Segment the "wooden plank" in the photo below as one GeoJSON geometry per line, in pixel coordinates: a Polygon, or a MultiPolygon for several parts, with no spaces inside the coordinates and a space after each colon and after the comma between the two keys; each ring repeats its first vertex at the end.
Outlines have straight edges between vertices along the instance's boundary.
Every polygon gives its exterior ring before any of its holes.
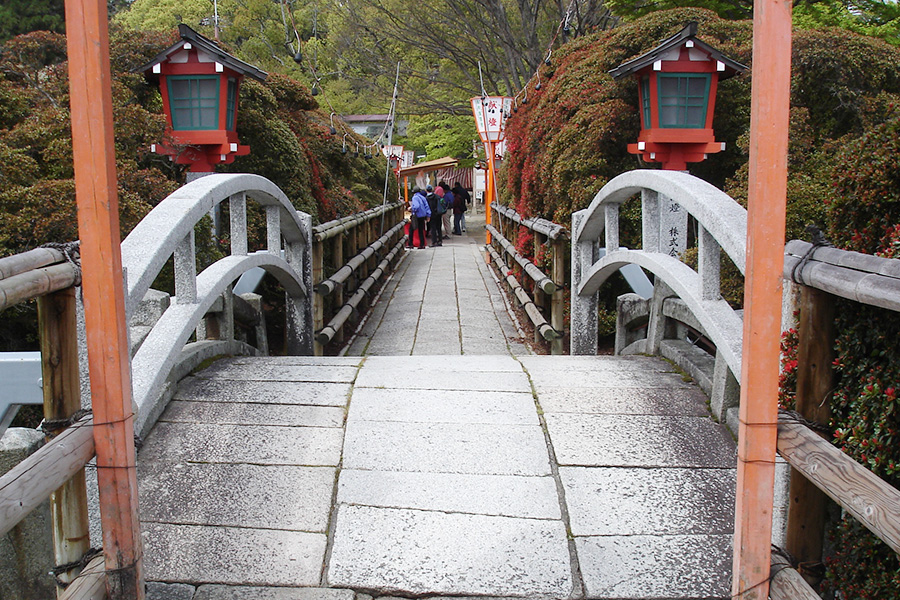
{"type": "MultiPolygon", "coordinates": [[[[834,357],[835,328],[834,324],[835,298],[829,294],[803,285],[800,297],[799,339],[797,377],[796,410],[801,416],[812,422],[827,425],[830,421],[830,398],[834,380],[832,364],[834,357]]],[[[827,503],[827,496],[797,470],[791,469],[789,508],[785,549],[799,561],[805,563],[822,561],[827,503]]]]}
{"type": "MultiPolygon", "coordinates": [[[[75,289],[69,288],[38,299],[38,310],[41,346],[44,407],[44,418],[48,421],[67,420],[81,409],[75,289]]],[[[66,564],[80,559],[90,548],[90,537],[87,498],[84,469],[83,468],[51,495],[51,517],[55,560],[56,564],[66,564]]],[[[68,582],[78,575],[78,570],[60,575],[61,581],[68,582]]]]}
{"type": "Polygon", "coordinates": [[[73,156],[83,279],[83,287],[89,368],[92,390],[97,468],[103,545],[106,558],[108,594],[113,600],[144,599],[144,591],[140,528],[138,514],[130,360],[121,256],[109,50],[107,2],[100,0],[65,0],[65,6],[73,156]]]}
{"type": "Polygon", "coordinates": [[[79,281],[79,271],[74,265],[67,263],[60,264],[33,270],[22,273],[0,280],[0,311],[16,304],[73,286],[79,281]]]}
{"type": "Polygon", "coordinates": [[[65,257],[61,251],[53,248],[37,248],[26,252],[2,258],[0,258],[0,280],[2,280],[29,271],[65,261],[65,257]]]}
{"type": "Polygon", "coordinates": [[[815,592],[803,578],[790,564],[786,559],[777,553],[773,553],[771,563],[771,578],[769,596],[771,600],[821,600],[820,596],[815,592]]]}
{"type": "Polygon", "coordinates": [[[59,600],[106,600],[107,596],[106,589],[106,577],[104,561],[104,557],[100,555],[91,560],[82,572],[80,577],[77,579],[58,596],[59,600]]]}
{"type": "Polygon", "coordinates": [[[781,418],[778,425],[778,450],[785,460],[834,500],[895,551],[900,553],[900,491],[886,483],[874,474],[804,425],[781,418]]]}
{"type": "Polygon", "coordinates": [[[5,534],[67,481],[75,475],[94,455],[94,444],[91,417],[85,417],[38,450],[0,478],[0,535],[5,534]]]}
{"type": "Polygon", "coordinates": [[[778,381],[780,363],[781,266],[784,260],[785,213],[787,177],[787,148],[789,124],[791,37],[791,3],[784,0],[758,0],[754,5],[753,57],[755,71],[767,74],[753,79],[751,97],[747,264],[746,268],[741,389],[739,420],[737,482],[732,593],[743,600],[764,600],[768,597],[774,484],[778,381]]]}

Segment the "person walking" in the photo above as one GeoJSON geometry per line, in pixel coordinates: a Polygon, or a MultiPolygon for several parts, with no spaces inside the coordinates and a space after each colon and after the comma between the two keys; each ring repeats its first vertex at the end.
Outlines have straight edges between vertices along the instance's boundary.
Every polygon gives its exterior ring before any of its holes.
{"type": "Polygon", "coordinates": [[[430,222],[432,245],[433,247],[442,246],[442,217],[443,213],[442,196],[443,191],[439,186],[436,191],[429,185],[426,189],[428,193],[426,198],[433,217],[430,222]]]}
{"type": "MultiPolygon", "coordinates": [[[[424,249],[426,244],[425,239],[425,227],[432,214],[425,194],[419,188],[415,188],[410,207],[411,214],[415,217],[416,223],[416,230],[418,234],[419,244],[419,249],[424,249]]],[[[414,236],[411,230],[409,238],[409,247],[414,248],[414,236]]]]}
{"type": "Polygon", "coordinates": [[[438,189],[443,190],[443,196],[442,194],[444,212],[442,214],[443,227],[444,237],[449,239],[451,230],[451,216],[455,199],[453,194],[450,190],[450,186],[444,181],[440,181],[438,189]]]}
{"type": "MultiPolygon", "coordinates": [[[[462,212],[460,220],[461,228],[461,232],[466,232],[465,221],[465,213],[467,210],[469,203],[471,203],[471,197],[467,191],[462,186],[461,182],[456,182],[453,191],[454,194],[457,199],[462,198],[462,212]]],[[[454,211],[454,217],[456,214],[455,209],[454,211]]]]}
{"type": "Polygon", "coordinates": [[[455,195],[453,207],[453,235],[461,235],[461,226],[464,216],[464,212],[466,209],[465,199],[460,195],[455,195]]]}

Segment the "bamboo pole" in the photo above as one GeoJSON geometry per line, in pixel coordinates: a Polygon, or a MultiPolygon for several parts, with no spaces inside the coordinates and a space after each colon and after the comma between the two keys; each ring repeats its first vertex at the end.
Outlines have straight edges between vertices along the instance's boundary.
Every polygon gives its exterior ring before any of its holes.
{"type": "Polygon", "coordinates": [[[60,290],[65,289],[77,284],[79,276],[78,270],[74,265],[67,263],[62,263],[17,274],[0,281],[0,311],[19,303],[60,290]]]}
{"type": "MultiPolygon", "coordinates": [[[[47,421],[68,419],[81,409],[75,289],[71,287],[38,299],[38,308],[42,362],[42,373],[44,404],[44,417],[47,421]]],[[[55,560],[56,564],[65,564],[77,561],[90,549],[90,538],[85,474],[83,468],[51,495],[51,517],[55,560]]],[[[76,570],[60,575],[62,581],[69,582],[80,573],[76,570]]]]}
{"type": "Polygon", "coordinates": [[[112,600],[144,598],[141,539],[138,512],[131,382],[120,242],[109,50],[107,2],[99,0],[65,0],[74,168],[83,278],[83,286],[89,367],[92,391],[98,478],[108,594],[112,600]]]}
{"type": "Polygon", "coordinates": [[[0,280],[33,270],[65,261],[65,257],[61,251],[53,248],[37,248],[22,253],[2,258],[0,258],[0,280]]]}
{"type": "MultiPolygon", "coordinates": [[[[552,296],[551,301],[551,325],[555,331],[563,333],[565,326],[564,322],[565,294],[564,288],[568,271],[565,253],[565,245],[563,240],[551,240],[552,256],[551,278],[559,286],[552,296]]],[[[562,334],[551,342],[551,355],[561,355],[565,353],[562,334]]]]}
{"type": "Polygon", "coordinates": [[[8,532],[38,506],[47,500],[50,495],[78,472],[94,455],[95,446],[92,431],[92,418],[85,417],[21,462],[0,478],[0,537],[8,532]]]}
{"type": "Polygon", "coordinates": [[[734,596],[746,600],[763,600],[768,598],[777,424],[777,399],[779,366],[782,272],[784,245],[791,45],[791,2],[786,0],[759,0],[754,3],[753,78],[752,86],[748,213],[747,263],[745,289],[742,370],[732,591],[734,596]]]}

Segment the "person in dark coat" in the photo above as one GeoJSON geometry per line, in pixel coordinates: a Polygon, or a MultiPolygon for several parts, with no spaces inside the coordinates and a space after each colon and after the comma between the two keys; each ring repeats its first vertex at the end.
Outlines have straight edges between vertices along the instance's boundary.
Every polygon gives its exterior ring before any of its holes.
{"type": "Polygon", "coordinates": [[[428,193],[426,197],[433,218],[430,221],[432,246],[442,246],[442,216],[443,212],[441,203],[442,195],[442,190],[439,186],[436,192],[430,184],[426,189],[428,193]]]}
{"type": "MultiPolygon", "coordinates": [[[[453,191],[454,194],[457,199],[462,198],[462,214],[460,220],[461,232],[466,232],[465,219],[465,213],[467,210],[468,206],[471,202],[471,196],[462,186],[461,182],[456,182],[453,191]]],[[[457,214],[454,208],[454,216],[457,214]]]]}

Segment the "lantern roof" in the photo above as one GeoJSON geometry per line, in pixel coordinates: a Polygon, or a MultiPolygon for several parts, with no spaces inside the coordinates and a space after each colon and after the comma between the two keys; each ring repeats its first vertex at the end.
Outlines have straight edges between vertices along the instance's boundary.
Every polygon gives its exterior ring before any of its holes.
{"type": "Polygon", "coordinates": [[[672,51],[681,48],[687,41],[693,41],[693,47],[699,48],[710,55],[711,59],[722,62],[725,66],[725,70],[720,74],[719,79],[723,80],[745,71],[747,67],[727,57],[718,50],[696,38],[698,23],[690,21],[680,32],[663,41],[657,47],[642,55],[624,63],[609,71],[614,79],[618,79],[636,72],[651,65],[658,60],[663,60],[666,55],[672,51]]]}
{"type": "Polygon", "coordinates": [[[179,32],[181,40],[159,54],[146,64],[135,69],[134,72],[143,72],[149,79],[156,79],[156,74],[152,72],[154,66],[167,60],[172,55],[184,49],[185,43],[189,43],[229,69],[245,76],[264,82],[267,77],[267,73],[224,52],[217,43],[201,35],[185,24],[179,24],[179,32]]]}

